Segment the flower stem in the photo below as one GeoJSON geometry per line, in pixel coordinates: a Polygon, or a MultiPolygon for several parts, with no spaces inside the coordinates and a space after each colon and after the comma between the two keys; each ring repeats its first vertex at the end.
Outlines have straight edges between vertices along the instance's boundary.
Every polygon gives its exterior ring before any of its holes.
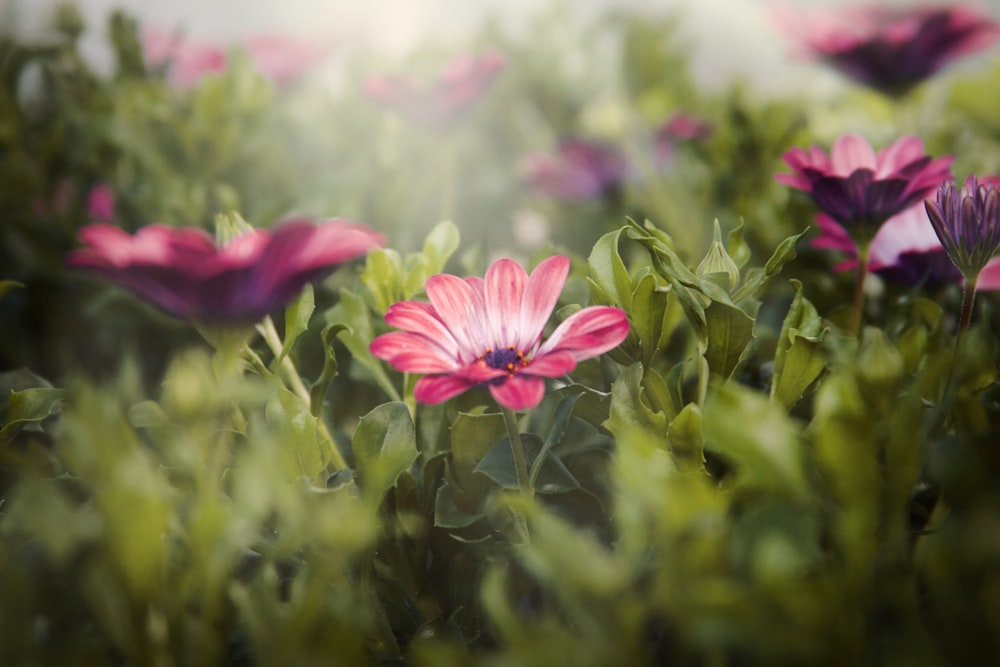
{"type": "Polygon", "coordinates": [[[943,406],[950,399],[951,387],[955,373],[955,368],[958,363],[958,357],[963,336],[970,326],[973,313],[978,280],[978,274],[966,279],[963,288],[962,304],[956,332],[951,364],[949,368],[942,395],[941,401],[943,406]]]}
{"type": "Polygon", "coordinates": [[[857,251],[858,265],[854,296],[853,309],[850,322],[850,329],[856,337],[860,337],[863,320],[864,306],[865,297],[864,292],[864,287],[868,273],[868,263],[869,259],[870,241],[866,241],[857,243],[857,251]]]}
{"type": "MultiPolygon", "coordinates": [[[[301,399],[307,408],[311,408],[311,400],[310,393],[303,382],[291,358],[286,355],[282,360],[280,369],[289,385],[289,389],[301,399]]],[[[318,434],[322,444],[329,449],[331,462],[338,471],[348,468],[347,464],[336,445],[325,423],[321,418],[316,418],[318,434]]],[[[257,328],[277,359],[283,348],[283,344],[271,317],[267,316],[257,328]]]]}
{"type": "Polygon", "coordinates": [[[510,440],[516,476],[521,493],[527,497],[533,497],[533,489],[530,485],[526,459],[515,412],[509,408],[503,407],[501,409],[510,440]]]}

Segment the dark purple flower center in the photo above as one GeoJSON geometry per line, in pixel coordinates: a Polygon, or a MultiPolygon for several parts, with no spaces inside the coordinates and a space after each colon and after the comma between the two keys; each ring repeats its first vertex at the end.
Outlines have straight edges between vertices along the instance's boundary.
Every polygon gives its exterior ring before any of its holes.
{"type": "Polygon", "coordinates": [[[528,361],[526,355],[521,351],[512,346],[496,350],[488,349],[484,352],[482,358],[486,364],[493,368],[504,370],[513,375],[517,369],[528,365],[528,361]]]}

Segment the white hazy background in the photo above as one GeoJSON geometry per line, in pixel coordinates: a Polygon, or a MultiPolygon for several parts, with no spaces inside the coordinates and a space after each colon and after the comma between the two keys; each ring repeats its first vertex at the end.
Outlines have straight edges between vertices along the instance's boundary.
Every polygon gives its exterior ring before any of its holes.
{"type": "MultiPolygon", "coordinates": [[[[195,37],[225,42],[258,32],[280,32],[335,40],[338,48],[370,50],[401,58],[430,35],[459,43],[490,16],[514,35],[554,0],[258,0],[76,0],[89,26],[82,45],[85,54],[99,69],[109,62],[105,29],[107,16],[115,8],[126,10],[142,22],[168,28],[178,28],[195,37]]],[[[835,6],[857,3],[839,0],[561,0],[583,24],[611,8],[662,14],[676,12],[683,18],[681,34],[690,46],[693,72],[706,87],[715,88],[737,77],[748,81],[763,94],[778,94],[793,91],[820,95],[844,84],[819,65],[795,62],[789,56],[790,46],[787,38],[778,33],[768,18],[768,8],[776,4],[796,6],[835,6]]],[[[0,0],[0,19],[5,27],[27,35],[41,31],[58,0],[0,0]]],[[[965,2],[1000,18],[1000,0],[972,0],[965,2]]],[[[935,0],[867,0],[868,4],[897,5],[927,4],[935,0]]],[[[965,60],[959,67],[973,67],[965,60]]]]}

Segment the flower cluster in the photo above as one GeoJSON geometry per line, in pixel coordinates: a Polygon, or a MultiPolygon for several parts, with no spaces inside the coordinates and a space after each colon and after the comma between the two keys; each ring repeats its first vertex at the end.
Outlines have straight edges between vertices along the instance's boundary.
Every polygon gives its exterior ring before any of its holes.
{"type": "Polygon", "coordinates": [[[514,260],[500,259],[491,265],[483,278],[462,278],[447,274],[433,275],[425,285],[430,303],[407,301],[394,304],[385,315],[386,323],[402,330],[379,335],[371,344],[371,352],[403,372],[425,374],[415,386],[415,398],[423,403],[437,404],[477,386],[487,386],[497,403],[516,411],[536,406],[544,396],[544,378],[556,378],[573,370],[579,361],[597,356],[621,344],[630,329],[625,312],[614,307],[592,306],[578,311],[564,320],[543,343],[543,330],[557,301],[569,271],[569,258],[555,255],[541,262],[529,276],[514,260]]]}

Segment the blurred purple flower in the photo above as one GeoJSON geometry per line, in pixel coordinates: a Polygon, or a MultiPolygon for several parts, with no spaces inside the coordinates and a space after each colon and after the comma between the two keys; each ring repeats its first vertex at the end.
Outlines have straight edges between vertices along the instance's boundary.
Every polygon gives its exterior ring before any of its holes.
{"type": "Polygon", "coordinates": [[[796,146],[782,156],[794,173],[780,173],[775,176],[777,181],[809,193],[819,208],[844,227],[852,237],[861,236],[869,240],[885,221],[925,198],[943,181],[950,177],[950,166],[954,159],[950,156],[934,159],[924,154],[921,139],[911,136],[905,137],[876,154],[867,141],[857,135],[846,134],[835,142],[829,155],[821,148],[814,146],[807,151],[796,146]]]}
{"type": "Polygon", "coordinates": [[[939,185],[935,199],[929,199],[925,202],[926,212],[937,236],[950,258],[969,282],[973,282],[1000,247],[1000,192],[993,183],[980,183],[975,175],[970,175],[960,189],[952,180],[939,185]]]}
{"type": "Polygon", "coordinates": [[[661,164],[667,161],[673,153],[675,146],[679,143],[708,138],[712,133],[713,129],[711,123],[689,113],[677,113],[670,117],[657,128],[654,142],[656,163],[661,164]]]}
{"type": "Polygon", "coordinates": [[[823,60],[853,80],[890,95],[902,95],[952,61],[962,55],[981,50],[991,44],[1000,32],[1000,24],[968,7],[923,6],[919,7],[888,7],[874,4],[837,10],[800,10],[788,7],[778,7],[773,13],[775,21],[789,36],[800,43],[806,55],[823,60]]]}
{"type": "Polygon", "coordinates": [[[570,138],[561,141],[555,154],[534,154],[527,157],[524,168],[527,182],[537,191],[550,197],[565,200],[578,200],[594,198],[611,193],[619,189],[632,170],[621,150],[609,144],[581,138],[570,138]]]}
{"type": "Polygon", "coordinates": [[[506,59],[499,53],[489,51],[478,55],[463,54],[448,62],[431,82],[422,83],[407,75],[395,74],[368,77],[363,84],[363,90],[369,98],[414,120],[432,126],[447,126],[454,122],[476,102],[483,97],[486,91],[506,65],[506,59]]]}
{"type": "Polygon", "coordinates": [[[331,272],[337,264],[359,257],[382,243],[382,236],[364,225],[334,218],[318,225],[304,219],[288,222],[272,230],[256,229],[235,237],[219,248],[207,232],[194,228],[177,228],[156,224],[142,228],[134,236],[110,224],[98,223],[83,227],[78,234],[85,247],[70,252],[66,264],[118,285],[178,317],[205,323],[249,324],[257,322],[295,297],[306,284],[331,272]]]}
{"type": "Polygon", "coordinates": [[[96,222],[109,222],[114,218],[115,212],[115,200],[113,188],[106,184],[98,184],[89,191],[87,199],[87,214],[91,221],[96,222]]]}
{"type": "Polygon", "coordinates": [[[513,260],[504,258],[492,263],[483,278],[440,274],[429,277],[425,287],[431,303],[404,301],[391,305],[384,318],[388,324],[402,330],[379,335],[370,345],[372,354],[406,373],[425,374],[415,385],[414,397],[422,403],[438,404],[474,387],[487,387],[498,404],[517,411],[534,407],[544,398],[545,378],[558,377],[573,371],[579,362],[599,355],[619,345],[627,337],[630,327],[625,311],[607,306],[590,306],[577,311],[561,322],[543,343],[543,330],[560,295],[570,267],[569,258],[556,255],[544,260],[529,274],[513,260]]]}

